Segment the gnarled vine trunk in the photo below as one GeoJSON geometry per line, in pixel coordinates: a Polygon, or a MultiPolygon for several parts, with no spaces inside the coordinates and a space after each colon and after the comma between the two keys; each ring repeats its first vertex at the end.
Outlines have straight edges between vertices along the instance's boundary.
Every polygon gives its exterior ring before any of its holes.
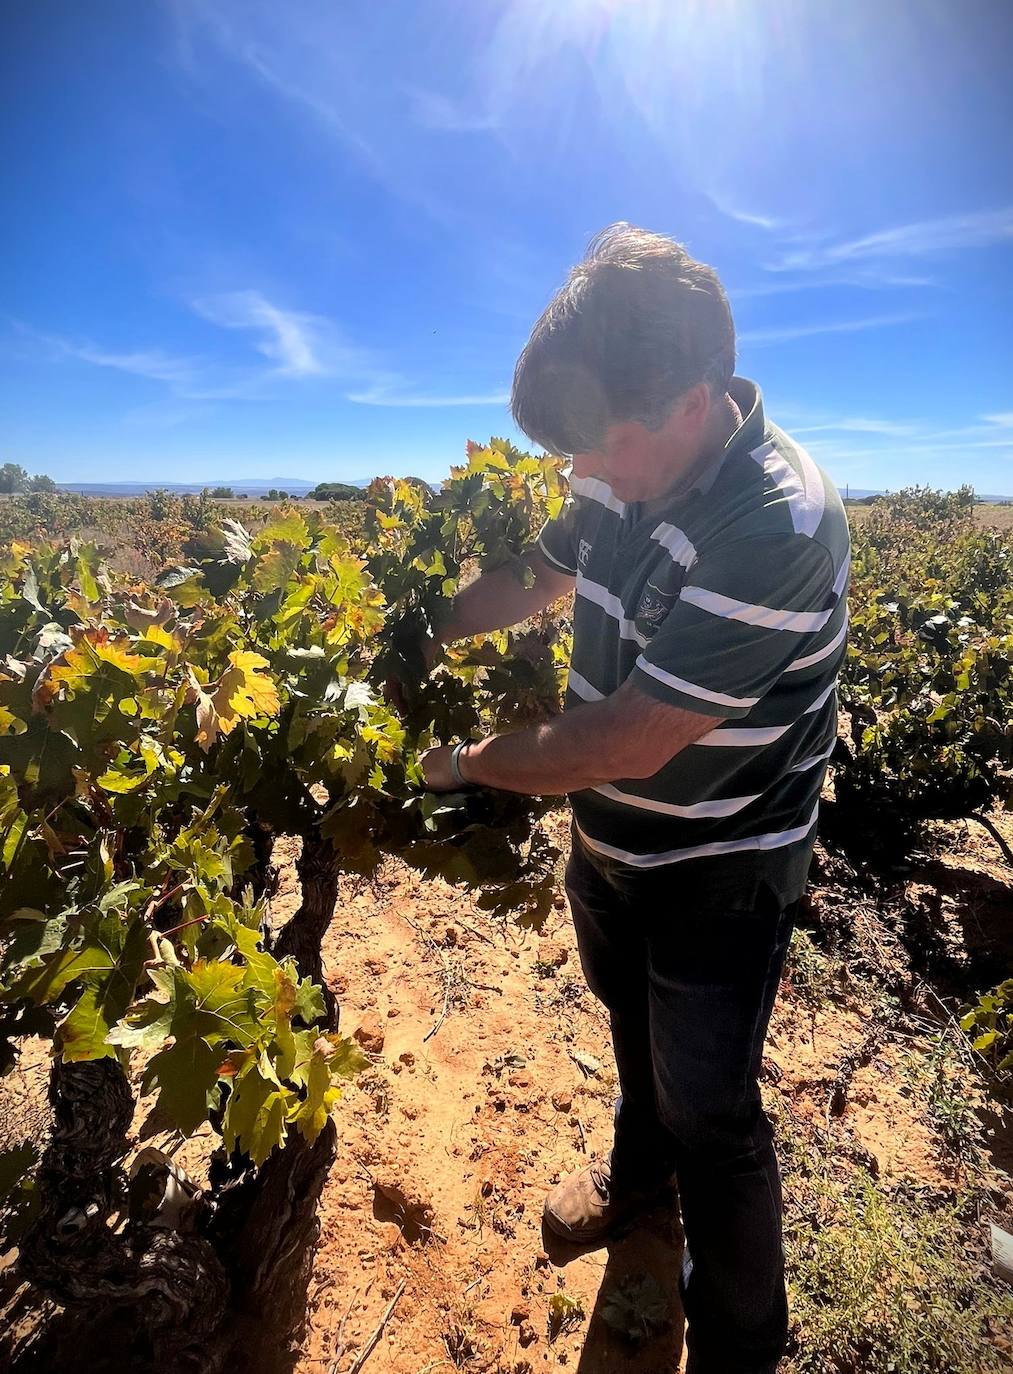
{"type": "Polygon", "coordinates": [[[301,904],[274,942],[272,952],[277,959],[293,958],[302,976],[311,978],[321,986],[324,996],[326,1021],[329,1029],[336,1029],[338,1018],[337,1004],[324,979],[322,952],[322,940],[332,919],[339,891],[340,857],[333,844],[314,827],[304,833],[301,853],[297,865],[302,897],[301,904]]]}
{"type": "Polygon", "coordinates": [[[254,900],[271,899],[277,892],[279,881],[279,870],[273,859],[275,836],[271,826],[254,815],[250,819],[244,832],[253,849],[254,859],[250,867],[242,873],[236,883],[236,898],[247,887],[252,888],[254,900]]]}
{"type": "MultiPolygon", "coordinates": [[[[160,1374],[217,1374],[234,1355],[247,1321],[268,1321],[274,1364],[292,1344],[304,1319],[307,1284],[319,1227],[317,1205],[336,1150],[336,1129],[329,1120],[312,1146],[297,1132],[257,1170],[246,1161],[225,1161],[220,1153],[212,1170],[212,1188],[190,1231],[130,1223],[114,1231],[109,1219],[126,1207],[126,1186],[121,1167],[135,1101],[130,1085],[117,1060],[104,1059],[78,1064],[54,1062],[50,1086],[55,1131],[38,1170],[41,1210],[22,1243],[20,1266],[26,1280],[67,1308],[67,1321],[60,1321],[17,1362],[15,1369],[79,1370],[87,1366],[75,1360],[74,1343],[83,1323],[122,1311],[131,1346],[126,1363],[133,1372],[157,1368],[160,1374]]],[[[305,836],[298,865],[302,903],[274,944],[275,957],[294,959],[300,975],[316,981],[323,990],[327,1028],[337,1028],[338,1004],[324,982],[321,948],[339,892],[339,859],[333,845],[312,828],[305,836]]],[[[255,895],[271,891],[273,836],[255,822],[250,832],[256,852],[255,895]]],[[[243,1365],[250,1368],[249,1351],[244,1350],[243,1365]]]]}
{"type": "Polygon", "coordinates": [[[225,1181],[207,1232],[229,1273],[231,1282],[230,1322],[220,1332],[221,1347],[237,1359],[243,1371],[284,1368],[303,1327],[313,1254],[319,1234],[318,1202],[336,1153],[337,1133],[333,1120],[328,1121],[312,1146],[297,1132],[258,1169],[240,1166],[234,1171],[219,1155],[216,1173],[225,1181]],[[260,1328],[260,1339],[250,1336],[250,1327],[260,1328]],[[252,1347],[261,1347],[257,1359],[251,1355],[252,1347]],[[269,1328],[268,1340],[263,1339],[264,1326],[269,1328]]]}
{"type": "Polygon", "coordinates": [[[82,1325],[106,1322],[120,1310],[129,1309],[129,1351],[119,1351],[122,1362],[132,1369],[215,1371],[220,1366],[209,1358],[209,1343],[221,1320],[229,1285],[225,1271],[209,1242],[199,1234],[131,1223],[113,1230],[109,1220],[126,1206],[126,1186],[121,1170],[134,1103],[131,1085],[115,1059],[66,1064],[56,1059],[51,1072],[49,1095],[54,1114],[53,1137],[41,1160],[37,1180],[41,1209],[20,1245],[20,1270],[26,1279],[66,1308],[68,1321],[58,1322],[15,1363],[15,1368],[73,1369],[82,1367],[79,1343],[82,1325]]]}
{"type": "MultiPolygon", "coordinates": [[[[331,1119],[311,1146],[297,1131],[256,1170],[239,1160],[228,1161],[221,1152],[215,1159],[215,1171],[221,1183],[216,1210],[207,1230],[230,1275],[233,1313],[271,1324],[271,1355],[251,1364],[247,1333],[240,1328],[234,1334],[238,1345],[233,1353],[248,1367],[277,1367],[302,1328],[312,1258],[319,1233],[318,1204],[337,1146],[337,1132],[331,1119]]],[[[337,1029],[338,1006],[323,977],[322,940],[332,919],[339,888],[339,857],[333,845],[313,827],[305,834],[298,865],[302,902],[274,943],[272,951],[277,959],[293,958],[300,975],[318,983],[324,995],[326,1028],[337,1029]]],[[[221,1332],[227,1347],[229,1331],[221,1332]]]]}

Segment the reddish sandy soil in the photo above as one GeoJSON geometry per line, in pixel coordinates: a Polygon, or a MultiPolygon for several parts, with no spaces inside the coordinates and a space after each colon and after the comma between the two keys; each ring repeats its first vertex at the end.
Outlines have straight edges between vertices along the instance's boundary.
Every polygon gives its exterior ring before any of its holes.
{"type": "MultiPolygon", "coordinates": [[[[663,1210],[611,1249],[576,1255],[546,1243],[540,1220],[545,1187],[608,1147],[615,1083],[606,1016],[584,984],[562,892],[540,933],[494,921],[466,894],[391,862],[374,886],[340,902],[325,950],[345,1029],[376,1036],[372,1069],[349,1090],[339,1116],[341,1150],[323,1197],[321,1242],[314,1268],[298,1374],[347,1370],[405,1279],[406,1284],[367,1367],[383,1374],[415,1374],[458,1367],[509,1372],[572,1367],[584,1374],[671,1372],[680,1366],[681,1324],[674,1278],[680,1251],[677,1219],[663,1210]],[[646,1270],[669,1296],[669,1332],[632,1349],[602,1319],[600,1294],[646,1270]],[[552,1320],[550,1304],[557,1293],[580,1302],[561,1331],[552,1320]],[[589,1054],[601,1070],[587,1074],[573,1056],[589,1054]]],[[[883,1180],[907,1179],[934,1189],[952,1187],[960,1165],[946,1153],[898,1070],[905,1046],[889,1039],[854,1074],[844,1115],[832,1126],[874,1157],[883,1180]]],[[[864,1044],[871,1008],[859,1000],[802,1009],[787,986],[772,1022],[764,1089],[805,1126],[825,1124],[828,1095],[844,1058],[864,1044]]],[[[1010,898],[1006,880],[991,879],[994,850],[969,834],[948,861],[965,874],[976,866],[1010,898]]],[[[547,819],[552,838],[564,848],[567,824],[562,813],[547,819]]],[[[295,891],[283,888],[277,904],[294,907],[295,891]]]]}
{"type": "MultiPolygon", "coordinates": [[[[394,1299],[393,1307],[365,1364],[367,1374],[427,1374],[458,1368],[507,1374],[572,1368],[582,1374],[671,1374],[681,1366],[681,1323],[674,1280],[681,1248],[673,1212],[661,1209],[610,1249],[577,1255],[546,1244],[540,1221],[545,1188],[608,1146],[615,1083],[606,1016],[584,986],[561,884],[542,930],[524,929],[483,909],[478,897],[388,860],[371,883],[346,880],[324,948],[328,981],[341,1002],[341,1031],[359,1037],[372,1061],[337,1107],[339,1150],[323,1194],[304,1334],[294,1362],[297,1374],[350,1374],[394,1299]],[[632,1347],[603,1318],[603,1297],[646,1272],[656,1279],[668,1309],[666,1328],[632,1347]]],[[[962,1164],[943,1145],[904,1076],[911,1034],[889,1032],[869,1048],[875,981],[850,984],[828,999],[786,982],[772,1024],[763,1079],[768,1101],[814,1140],[845,1139],[861,1159],[873,1158],[881,1179],[907,1179],[930,1190],[953,1188],[962,1164]],[[826,1115],[833,1084],[850,1054],[859,1056],[842,1116],[826,1115]]],[[[1010,912],[1013,888],[991,839],[957,828],[944,855],[898,877],[908,907],[931,915],[953,960],[965,957],[970,936],[987,944],[1010,912]]],[[[815,907],[853,936],[860,926],[887,970],[899,957],[897,921],[877,922],[875,897],[849,894],[824,858],[814,890],[815,907]]],[[[29,1052],[3,1089],[7,1140],[45,1135],[45,1056],[29,1052]]],[[[285,920],[298,902],[292,850],[282,845],[282,884],[273,905],[273,921],[285,920]]],[[[211,1140],[208,1130],[179,1148],[177,1158],[199,1176],[211,1140]]],[[[545,818],[550,837],[565,851],[567,816],[560,811],[545,818]]],[[[25,1290],[9,1284],[7,1318],[25,1310],[25,1290]]],[[[996,1195],[1009,1197],[1008,1180],[996,1174],[996,1195]]],[[[281,1351],[261,1351],[277,1369],[281,1351]]],[[[1005,1138],[990,1140],[997,1163],[1005,1138]]],[[[139,1132],[150,1102],[138,1104],[139,1132]]]]}

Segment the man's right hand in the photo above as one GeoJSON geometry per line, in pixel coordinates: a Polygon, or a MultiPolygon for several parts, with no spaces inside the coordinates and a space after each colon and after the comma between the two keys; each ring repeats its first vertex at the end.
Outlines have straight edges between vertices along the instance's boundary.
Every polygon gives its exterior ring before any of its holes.
{"type": "MultiPolygon", "coordinates": [[[[443,623],[439,638],[428,636],[421,646],[426,675],[431,670],[444,644],[520,624],[558,599],[573,592],[576,579],[552,566],[536,546],[529,546],[522,555],[536,579],[530,587],[519,579],[513,566],[504,566],[482,574],[467,586],[458,591],[453,601],[452,623],[443,623]]],[[[392,677],[385,685],[384,694],[390,706],[404,712],[404,673],[401,678],[392,677]]]]}

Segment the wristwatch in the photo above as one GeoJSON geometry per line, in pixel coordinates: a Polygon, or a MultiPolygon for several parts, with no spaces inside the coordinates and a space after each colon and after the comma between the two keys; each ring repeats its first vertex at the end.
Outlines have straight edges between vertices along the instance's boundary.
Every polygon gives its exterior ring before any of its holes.
{"type": "Polygon", "coordinates": [[[459,761],[462,752],[468,745],[478,742],[473,738],[468,738],[455,745],[450,756],[450,771],[455,782],[461,789],[473,789],[479,785],[468,781],[462,774],[459,761]]]}

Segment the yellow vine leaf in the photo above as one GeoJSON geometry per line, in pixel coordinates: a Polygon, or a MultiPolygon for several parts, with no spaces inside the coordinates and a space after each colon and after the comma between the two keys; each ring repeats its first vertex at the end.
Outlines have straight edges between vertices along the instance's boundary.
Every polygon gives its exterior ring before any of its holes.
{"type": "Polygon", "coordinates": [[[47,707],[56,697],[86,689],[88,681],[105,663],[134,677],[149,665],[146,660],[131,652],[129,648],[130,641],[124,636],[112,636],[105,626],[93,626],[83,630],[70,630],[76,643],[55,660],[39,681],[34,696],[36,706],[47,707]]]}
{"type": "Polygon", "coordinates": [[[228,735],[242,720],[261,716],[276,717],[281,707],[275,682],[262,671],[269,667],[268,660],[253,651],[237,650],[229,654],[229,666],[216,682],[203,688],[191,671],[190,678],[191,700],[196,702],[198,729],[195,740],[205,753],[210,749],[220,735],[228,735]]]}

